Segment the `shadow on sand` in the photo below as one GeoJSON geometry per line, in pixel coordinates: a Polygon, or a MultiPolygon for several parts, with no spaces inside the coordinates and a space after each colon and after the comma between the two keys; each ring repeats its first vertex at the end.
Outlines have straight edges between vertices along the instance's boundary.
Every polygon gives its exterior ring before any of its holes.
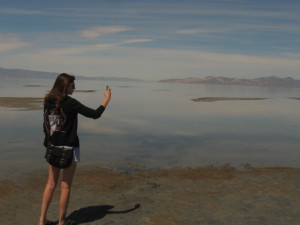
{"type": "Polygon", "coordinates": [[[67,219],[72,221],[76,221],[75,224],[77,225],[91,222],[102,219],[103,218],[108,214],[121,214],[128,213],[137,209],[140,207],[140,204],[136,204],[134,207],[126,210],[118,211],[111,211],[114,207],[115,206],[107,205],[91,206],[82,208],[78,210],[76,210],[69,215],[67,219]]]}

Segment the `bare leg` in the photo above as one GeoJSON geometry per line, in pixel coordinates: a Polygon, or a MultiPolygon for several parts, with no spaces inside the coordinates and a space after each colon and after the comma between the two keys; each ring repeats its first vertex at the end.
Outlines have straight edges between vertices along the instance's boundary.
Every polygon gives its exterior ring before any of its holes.
{"type": "Polygon", "coordinates": [[[60,210],[59,221],[58,225],[63,225],[65,220],[66,215],[70,197],[71,188],[72,182],[76,168],[77,164],[75,161],[69,168],[64,169],[63,173],[63,177],[61,183],[61,187],[60,206],[60,210]]]}
{"type": "Polygon", "coordinates": [[[46,221],[46,215],[55,189],[58,181],[60,170],[60,169],[54,167],[50,165],[49,164],[48,180],[44,191],[42,203],[41,212],[39,225],[44,225],[46,221]]]}

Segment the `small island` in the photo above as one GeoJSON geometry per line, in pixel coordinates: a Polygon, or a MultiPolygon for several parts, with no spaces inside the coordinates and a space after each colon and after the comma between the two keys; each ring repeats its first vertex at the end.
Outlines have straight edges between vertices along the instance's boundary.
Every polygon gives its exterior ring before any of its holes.
{"type": "Polygon", "coordinates": [[[41,110],[43,107],[43,98],[25,97],[0,97],[0,107],[5,108],[12,108],[20,110],[41,110]]]}
{"type": "Polygon", "coordinates": [[[74,90],[74,92],[81,93],[92,93],[98,91],[96,90],[74,90]]]}
{"type": "Polygon", "coordinates": [[[204,98],[199,98],[191,99],[192,101],[197,102],[207,102],[224,101],[229,101],[246,100],[264,100],[267,98],[253,98],[237,97],[202,97],[204,98]]]}
{"type": "Polygon", "coordinates": [[[24,85],[24,87],[46,87],[48,86],[36,84],[31,84],[33,85],[24,85]]]}
{"type": "MultiPolygon", "coordinates": [[[[32,97],[0,97],[0,107],[2,108],[9,109],[13,109],[22,111],[37,110],[42,110],[43,108],[43,104],[44,98],[32,97]]],[[[75,90],[76,92],[83,93],[89,93],[97,91],[95,90],[75,90]]]]}
{"type": "Polygon", "coordinates": [[[288,99],[299,100],[300,100],[300,98],[298,97],[291,97],[288,99]]]}

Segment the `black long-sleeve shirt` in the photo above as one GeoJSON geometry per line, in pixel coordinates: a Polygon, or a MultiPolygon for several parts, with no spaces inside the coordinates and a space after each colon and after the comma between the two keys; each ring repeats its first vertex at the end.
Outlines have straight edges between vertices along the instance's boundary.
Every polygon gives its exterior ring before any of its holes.
{"type": "MultiPolygon", "coordinates": [[[[79,140],[77,132],[78,122],[78,113],[86,117],[96,119],[100,118],[105,109],[102,105],[95,110],[88,107],[82,104],[77,100],[68,96],[66,96],[61,103],[62,112],[66,115],[66,119],[63,127],[61,131],[56,133],[50,136],[45,133],[44,146],[48,146],[47,145],[49,141],[56,146],[68,146],[79,147],[79,140]]],[[[44,104],[44,111],[46,110],[50,111],[56,105],[51,101],[49,101],[44,104]]]]}

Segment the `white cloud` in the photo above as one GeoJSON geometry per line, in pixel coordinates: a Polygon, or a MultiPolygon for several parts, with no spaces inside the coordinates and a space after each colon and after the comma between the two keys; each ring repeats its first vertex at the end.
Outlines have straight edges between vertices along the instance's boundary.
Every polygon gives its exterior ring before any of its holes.
{"type": "MultiPolygon", "coordinates": [[[[197,37],[214,38],[218,38],[225,33],[232,33],[235,29],[232,23],[231,26],[226,27],[224,26],[221,28],[217,27],[213,28],[203,28],[187,29],[183,29],[175,31],[175,34],[183,35],[187,35],[197,37]]],[[[209,25],[205,25],[210,27],[212,27],[209,25]]]]}
{"type": "Polygon", "coordinates": [[[150,42],[154,40],[150,39],[133,39],[131,40],[126,40],[119,43],[122,44],[128,44],[137,43],[150,42]]]}
{"type": "Polygon", "coordinates": [[[13,35],[9,34],[0,34],[0,52],[6,52],[10,50],[16,49],[22,47],[30,45],[30,43],[23,41],[22,40],[18,38],[13,35]]]}
{"type": "Polygon", "coordinates": [[[178,34],[194,34],[205,33],[216,32],[215,30],[207,29],[186,29],[184,30],[179,30],[175,32],[178,34]]]}
{"type": "Polygon", "coordinates": [[[56,55],[76,55],[91,52],[95,52],[107,49],[112,48],[117,45],[114,44],[97,44],[93,45],[80,45],[76,47],[66,48],[54,48],[41,50],[43,54],[56,55]]]}
{"type": "MultiPolygon", "coordinates": [[[[278,33],[283,32],[296,33],[300,33],[299,29],[300,27],[298,25],[288,24],[264,25],[266,24],[245,24],[237,22],[227,22],[229,23],[209,24],[211,23],[203,24],[202,23],[203,28],[183,29],[175,31],[176,34],[187,35],[206,35],[211,34],[216,35],[220,35],[219,38],[222,38],[222,35],[225,33],[232,35],[232,34],[248,32],[256,33],[261,31],[268,32],[274,32],[278,33]]],[[[214,36],[217,37],[219,36],[214,36]]]]}
{"type": "Polygon", "coordinates": [[[34,15],[45,14],[42,11],[38,10],[30,10],[14,8],[1,8],[0,11],[1,14],[5,14],[20,15],[34,15]]]}
{"type": "Polygon", "coordinates": [[[90,40],[94,40],[101,36],[109,34],[112,34],[121,32],[126,31],[133,30],[133,28],[125,26],[106,26],[104,27],[92,27],[79,32],[80,36],[82,37],[90,40]]]}
{"type": "Polygon", "coordinates": [[[41,51],[43,54],[58,55],[76,55],[91,52],[99,52],[104,50],[113,49],[120,45],[130,44],[148,42],[153,41],[150,39],[130,39],[132,40],[127,40],[115,43],[105,44],[97,44],[83,45],[79,45],[75,47],[67,48],[57,48],[45,49],[41,51]]]}
{"type": "Polygon", "coordinates": [[[218,53],[204,52],[198,55],[202,57],[213,62],[234,63],[245,63],[251,65],[261,65],[270,65],[268,66],[283,65],[287,66],[291,65],[295,65],[299,64],[299,59],[288,59],[271,57],[255,56],[250,56],[238,54],[230,54],[218,53]]]}

